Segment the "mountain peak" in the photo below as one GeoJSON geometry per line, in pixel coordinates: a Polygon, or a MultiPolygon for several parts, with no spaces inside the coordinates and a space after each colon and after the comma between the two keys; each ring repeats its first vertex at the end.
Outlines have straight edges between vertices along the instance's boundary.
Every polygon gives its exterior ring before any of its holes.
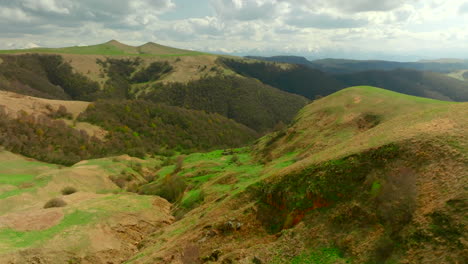
{"type": "Polygon", "coordinates": [[[139,47],[146,47],[159,46],[157,47],[163,46],[159,44],[154,42],[148,42],[144,44],[139,47]]]}
{"type": "Polygon", "coordinates": [[[113,39],[109,41],[103,44],[116,45],[124,45],[124,44],[116,40],[113,39]]]}

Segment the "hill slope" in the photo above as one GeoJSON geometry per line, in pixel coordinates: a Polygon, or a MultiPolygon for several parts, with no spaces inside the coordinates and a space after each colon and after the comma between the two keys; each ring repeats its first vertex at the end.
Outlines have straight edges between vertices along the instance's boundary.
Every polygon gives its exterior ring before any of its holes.
{"type": "MultiPolygon", "coordinates": [[[[371,87],[357,87],[344,90],[314,102],[303,109],[293,124],[284,130],[266,136],[255,145],[253,151],[243,150],[234,153],[238,158],[238,163],[229,163],[232,154],[217,152],[187,157],[178,176],[197,186],[183,196],[176,213],[185,212],[179,220],[155,237],[149,238],[140,252],[129,263],[176,262],[195,263],[199,261],[285,263],[464,263],[467,233],[463,230],[467,223],[463,215],[466,209],[466,197],[468,153],[467,126],[468,104],[451,103],[409,96],[371,87]]],[[[160,170],[166,172],[174,167],[160,170]]]]}
{"type": "Polygon", "coordinates": [[[165,46],[150,42],[137,47],[127,45],[114,40],[110,41],[102,44],[87,46],[79,46],[60,48],[38,48],[19,50],[6,50],[0,51],[0,54],[47,53],[60,54],[96,55],[117,55],[122,56],[134,55],[142,56],[140,55],[151,56],[172,56],[197,55],[203,53],[175,48],[165,46]]]}
{"type": "MultiPolygon", "coordinates": [[[[0,89],[12,92],[51,99],[92,101],[109,99],[118,100],[131,100],[140,99],[219,114],[243,124],[261,133],[272,130],[279,122],[288,123],[293,117],[307,102],[305,98],[283,92],[250,78],[240,76],[225,66],[216,55],[193,53],[184,53],[180,50],[151,43],[136,47],[123,44],[116,41],[112,41],[96,46],[51,49],[46,52],[39,50],[30,50],[34,53],[12,51],[8,54],[0,55],[2,62],[0,66],[0,89]]],[[[292,75],[282,82],[283,84],[293,80],[292,75]]],[[[299,81],[304,85],[304,80],[299,81]]]]}
{"type": "Polygon", "coordinates": [[[227,76],[225,77],[215,77],[207,78],[185,84],[176,83],[164,85],[155,85],[151,91],[140,97],[154,102],[163,103],[193,109],[202,110],[213,113],[217,113],[232,119],[253,129],[261,133],[270,131],[279,123],[288,124],[300,109],[308,103],[307,99],[301,96],[287,93],[278,89],[265,85],[257,80],[250,78],[242,78],[234,76],[227,76]]]}
{"type": "MultiPolygon", "coordinates": [[[[64,198],[70,205],[61,210],[65,217],[44,228],[38,237],[35,232],[10,230],[18,227],[0,227],[0,254],[3,259],[25,261],[33,258],[45,262],[52,258],[104,264],[104,258],[97,257],[96,240],[70,240],[65,234],[78,225],[69,221],[72,209],[99,212],[99,217],[78,230],[103,235],[97,227],[121,227],[121,234],[135,234],[136,239],[120,236],[121,243],[128,246],[108,252],[107,259],[137,263],[344,263],[466,263],[466,197],[468,153],[468,107],[466,103],[454,103],[409,96],[371,87],[352,87],[315,101],[304,108],[290,126],[262,138],[250,148],[219,150],[207,153],[193,153],[186,156],[177,155],[170,159],[157,157],[143,161],[126,157],[83,162],[64,170],[55,171],[49,184],[39,182],[43,177],[29,179],[34,185],[23,190],[13,184],[27,181],[28,177],[6,177],[10,183],[0,185],[13,193],[8,200],[0,200],[0,204],[13,205],[25,201],[26,206],[5,207],[9,219],[18,214],[19,208],[32,208],[34,212],[45,212],[39,208],[43,200],[57,193],[64,182],[69,183],[69,173],[82,169],[106,170],[97,175],[90,172],[97,185],[106,186],[112,178],[122,191],[131,191],[147,195],[158,195],[171,201],[175,222],[163,215],[153,218],[155,212],[166,212],[165,202],[147,211],[150,196],[135,196],[127,193],[102,197],[84,182],[72,181],[92,199],[78,203],[83,194],[64,198]],[[125,220],[130,215],[121,211],[130,205],[132,215],[145,215],[149,223],[154,223],[153,230],[145,229],[145,234],[130,231],[125,220]],[[41,199],[31,202],[23,197],[35,187],[41,199]],[[26,238],[24,243],[15,243],[18,236],[26,238]],[[121,216],[119,224],[113,225],[116,215],[121,216]],[[99,175],[114,176],[108,179],[99,175]],[[142,203],[133,203],[140,198],[142,203]]],[[[112,232],[105,232],[107,241],[116,242],[112,232]]],[[[48,170],[32,166],[21,166],[43,172],[48,170]]],[[[6,171],[7,175],[31,173],[6,171]]],[[[10,223],[0,216],[0,223],[10,223]]]]}
{"type": "Polygon", "coordinates": [[[249,77],[256,78],[264,83],[278,88],[284,91],[304,96],[310,99],[331,94],[346,87],[341,82],[326,74],[318,70],[312,69],[302,65],[279,64],[260,62],[262,61],[254,61],[234,59],[221,59],[221,62],[238,74],[249,77]]]}
{"type": "MultiPolygon", "coordinates": [[[[370,85],[405,94],[449,101],[468,101],[468,85],[463,79],[464,70],[446,75],[431,71],[450,72],[451,68],[445,69],[443,63],[435,62],[422,62],[408,63],[377,61],[327,60],[308,61],[300,57],[284,56],[268,57],[249,57],[273,62],[292,63],[302,65],[297,67],[304,74],[298,74],[296,70],[275,69],[274,64],[242,61],[227,64],[240,74],[252,76],[281,89],[313,99],[315,95],[327,95],[346,87],[361,85],[370,85]]],[[[464,69],[468,67],[463,64],[453,69],[464,69]]]]}
{"type": "Polygon", "coordinates": [[[110,155],[129,154],[136,156],[143,157],[148,154],[156,154],[171,153],[175,150],[183,152],[209,150],[226,147],[237,147],[249,143],[257,137],[257,133],[243,125],[217,114],[142,101],[114,101],[102,100],[94,103],[73,101],[48,100],[5,92],[0,92],[0,145],[13,152],[48,162],[67,165],[71,165],[84,159],[104,157],[110,155]]]}
{"type": "Polygon", "coordinates": [[[75,263],[110,263],[108,262],[121,263],[133,255],[137,249],[136,244],[140,242],[146,233],[153,232],[173,222],[173,218],[170,214],[170,205],[166,200],[152,196],[141,196],[125,193],[119,193],[120,188],[111,180],[120,177],[125,178],[127,183],[145,182],[143,171],[147,172],[159,164],[159,160],[145,161],[124,156],[108,159],[94,160],[81,163],[69,168],[62,168],[58,166],[39,162],[21,157],[4,151],[0,151],[0,254],[2,263],[75,263]],[[43,208],[51,198],[61,198],[66,204],[59,207],[43,208]],[[67,188],[75,192],[62,193],[67,188]],[[141,168],[138,173],[131,168],[141,168]]]}
{"type": "Polygon", "coordinates": [[[354,73],[363,71],[376,70],[384,71],[400,69],[405,69],[436,72],[443,73],[447,73],[460,70],[464,70],[468,68],[468,61],[466,60],[449,59],[435,60],[425,60],[414,62],[401,62],[377,60],[360,60],[338,59],[323,59],[310,61],[303,57],[295,56],[281,56],[265,57],[247,56],[247,58],[251,58],[268,61],[296,64],[300,64],[329,73],[338,74],[354,73]]]}

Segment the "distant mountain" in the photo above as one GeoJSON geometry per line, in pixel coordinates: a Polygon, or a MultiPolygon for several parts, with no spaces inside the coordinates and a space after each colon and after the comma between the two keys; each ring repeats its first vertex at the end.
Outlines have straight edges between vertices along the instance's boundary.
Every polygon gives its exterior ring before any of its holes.
{"type": "Polygon", "coordinates": [[[304,57],[298,56],[274,56],[270,57],[252,56],[245,56],[246,58],[260,60],[275,62],[287,63],[294,64],[308,65],[312,63],[304,57]]]}
{"type": "MultiPolygon", "coordinates": [[[[325,96],[349,86],[370,85],[405,94],[430,98],[449,101],[468,101],[468,83],[448,76],[440,73],[407,69],[385,70],[372,70],[342,74],[337,74],[325,73],[310,66],[312,62],[308,65],[303,64],[295,65],[257,61],[250,61],[231,59],[226,59],[222,62],[239,74],[259,79],[263,82],[288,92],[299,94],[311,99],[313,99],[317,96],[325,96]]],[[[296,57],[292,57],[292,61],[304,61],[296,57]]],[[[282,61],[287,61],[287,57],[280,57],[282,61]]],[[[371,68],[369,63],[366,67],[371,68]]],[[[279,57],[274,57],[275,60],[279,57]]]]}
{"type": "MultiPolygon", "coordinates": [[[[224,64],[240,75],[256,78],[264,83],[278,88],[284,91],[301,95],[314,100],[316,97],[325,96],[335,92],[346,87],[345,85],[331,76],[319,70],[313,69],[300,64],[293,65],[289,64],[277,64],[259,61],[249,61],[238,59],[220,59],[224,64]]],[[[295,57],[297,62],[302,60],[298,57],[295,57]]]]}
{"type": "Polygon", "coordinates": [[[430,98],[449,101],[468,101],[468,83],[463,81],[458,80],[439,73],[431,72],[425,72],[414,70],[402,69],[387,71],[366,71],[357,73],[334,75],[335,78],[343,83],[347,86],[370,85],[405,94],[430,98]]]}
{"type": "Polygon", "coordinates": [[[94,55],[147,55],[164,56],[173,55],[171,56],[180,55],[189,55],[202,54],[201,52],[179,49],[166,46],[150,42],[140,46],[132,46],[121,43],[115,40],[112,40],[102,44],[86,46],[78,46],[59,48],[38,48],[14,50],[1,50],[0,54],[34,53],[42,53],[65,54],[94,55]]]}
{"type": "Polygon", "coordinates": [[[358,60],[336,59],[323,59],[310,61],[303,57],[291,56],[258,57],[251,56],[247,56],[247,58],[253,58],[258,60],[262,60],[287,63],[300,64],[329,73],[351,73],[372,70],[393,70],[401,68],[406,69],[411,69],[425,71],[432,71],[436,72],[447,73],[459,70],[468,69],[468,60],[452,60],[446,59],[429,61],[407,62],[382,61],[380,60],[358,60]]]}

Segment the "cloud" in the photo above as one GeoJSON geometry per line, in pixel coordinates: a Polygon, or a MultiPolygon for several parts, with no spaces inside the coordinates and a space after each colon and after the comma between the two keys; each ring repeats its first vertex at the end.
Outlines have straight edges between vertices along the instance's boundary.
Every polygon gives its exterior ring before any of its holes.
{"type": "Polygon", "coordinates": [[[67,1],[57,2],[59,1],[51,0],[23,0],[22,2],[21,0],[21,5],[24,9],[38,11],[42,11],[56,13],[65,15],[70,14],[70,9],[71,3],[67,1]]]}
{"type": "Polygon", "coordinates": [[[347,12],[357,12],[380,11],[390,11],[395,9],[399,7],[406,2],[410,2],[407,0],[377,0],[379,1],[373,0],[351,0],[353,1],[345,0],[327,0],[328,3],[338,9],[347,12]]]}
{"type": "Polygon", "coordinates": [[[218,51],[272,55],[285,53],[301,55],[320,54],[324,56],[344,56],[348,54],[366,57],[377,54],[417,54],[421,56],[453,53],[468,54],[468,34],[464,28],[468,6],[468,0],[279,0],[197,0],[147,0],[0,0],[0,49],[16,47],[27,47],[33,44],[51,47],[101,43],[113,38],[135,46],[150,41],[176,47],[209,51],[218,51]],[[186,11],[195,4],[200,7],[186,11]]]}
{"type": "Polygon", "coordinates": [[[28,22],[32,21],[32,17],[27,14],[22,10],[18,8],[16,8],[4,7],[0,6],[0,17],[4,20],[9,21],[24,22],[28,22]]]}
{"type": "Polygon", "coordinates": [[[12,20],[23,21],[25,17],[34,17],[36,20],[32,26],[37,26],[41,24],[52,24],[61,27],[76,27],[88,22],[95,22],[103,24],[110,27],[115,26],[119,27],[140,25],[144,25],[156,20],[154,18],[159,14],[163,13],[176,6],[171,0],[135,0],[131,1],[123,0],[82,0],[78,1],[64,0],[14,0],[10,1],[0,1],[0,9],[10,9],[22,14],[15,17],[13,12],[12,20]]]}
{"type": "Polygon", "coordinates": [[[215,11],[218,17],[228,20],[250,21],[255,20],[265,20],[272,19],[278,17],[281,13],[282,8],[283,4],[275,0],[250,0],[246,1],[238,0],[211,0],[211,4],[215,11]]]}
{"type": "Polygon", "coordinates": [[[374,11],[390,11],[395,9],[401,6],[406,3],[417,0],[276,0],[279,2],[286,3],[293,6],[301,6],[306,7],[312,10],[328,9],[332,9],[338,11],[346,13],[354,13],[374,11]]]}
{"type": "Polygon", "coordinates": [[[286,19],[286,23],[289,25],[305,28],[333,29],[342,28],[351,28],[362,27],[368,24],[368,21],[364,19],[360,19],[341,17],[323,13],[316,14],[312,13],[303,12],[299,14],[297,13],[292,14],[286,19]]]}
{"type": "Polygon", "coordinates": [[[459,8],[459,14],[468,14],[468,2],[466,2],[462,4],[459,8]]]}

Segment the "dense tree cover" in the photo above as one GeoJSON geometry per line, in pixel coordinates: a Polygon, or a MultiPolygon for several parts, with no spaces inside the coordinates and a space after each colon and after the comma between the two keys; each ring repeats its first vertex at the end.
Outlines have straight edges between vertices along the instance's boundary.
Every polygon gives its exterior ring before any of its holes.
{"type": "Polygon", "coordinates": [[[95,98],[106,99],[132,99],[131,90],[133,84],[155,81],[159,79],[173,69],[171,65],[167,62],[153,62],[148,67],[144,67],[137,71],[137,68],[143,64],[142,58],[137,57],[132,59],[118,59],[108,58],[104,61],[97,59],[97,63],[103,67],[104,71],[109,78],[106,82],[103,91],[95,98]]]}
{"type": "Polygon", "coordinates": [[[314,99],[319,96],[325,96],[335,92],[345,87],[343,84],[331,77],[321,71],[309,68],[303,65],[292,65],[288,68],[282,68],[274,63],[266,62],[256,62],[243,60],[229,59],[220,59],[225,65],[233,70],[237,73],[242,75],[258,79],[264,83],[275,87],[287,92],[302,95],[310,99],[314,99]]]}
{"type": "Polygon", "coordinates": [[[61,120],[54,120],[44,116],[39,116],[29,115],[24,112],[20,112],[18,117],[14,119],[10,117],[0,107],[0,145],[12,152],[21,154],[28,157],[32,157],[45,162],[69,165],[73,164],[81,160],[96,157],[101,157],[105,155],[107,151],[105,145],[101,141],[94,137],[90,137],[85,131],[79,131],[68,126],[61,120]]]}
{"type": "Polygon", "coordinates": [[[86,111],[79,116],[79,120],[99,125],[109,131],[107,139],[111,143],[114,151],[126,153],[135,156],[141,156],[145,153],[159,153],[167,149],[175,149],[181,151],[203,151],[218,148],[241,146],[255,138],[256,134],[253,130],[217,114],[209,114],[202,111],[190,110],[163,104],[157,104],[140,100],[122,101],[114,100],[96,101],[90,105],[86,111]]]}
{"type": "Polygon", "coordinates": [[[271,130],[278,122],[289,123],[299,110],[307,103],[307,99],[296,95],[290,94],[269,86],[263,84],[255,79],[230,76],[218,76],[205,78],[185,84],[181,83],[159,84],[154,85],[152,91],[142,97],[146,99],[155,102],[161,102],[190,109],[203,110],[212,113],[217,113],[232,119],[253,129],[260,132],[265,132],[271,130]]]}
{"type": "Polygon", "coordinates": [[[153,81],[160,79],[163,75],[168,73],[172,71],[173,67],[166,61],[164,62],[154,62],[150,64],[147,68],[142,69],[134,74],[134,75],[131,79],[132,83],[143,83],[153,81]]]}
{"type": "MultiPolygon", "coordinates": [[[[222,59],[223,63],[230,67],[239,74],[256,78],[263,82],[279,88],[286,91],[302,95],[312,99],[319,95],[327,95],[345,87],[361,85],[375,86],[389,90],[410,95],[432,98],[441,100],[462,101],[468,101],[468,84],[464,82],[439,73],[422,71],[407,69],[399,69],[387,71],[379,70],[356,72],[345,74],[328,75],[314,69],[309,65],[302,65],[292,66],[292,68],[284,70],[270,62],[263,62],[245,61],[229,59],[222,59]]],[[[336,60],[322,60],[322,64],[330,61],[331,65],[346,65],[355,63],[357,68],[371,67],[380,62],[362,61],[336,60]]],[[[382,67],[390,69],[400,63],[382,63],[382,67]]],[[[271,57],[270,60],[284,60],[289,57],[271,57]]],[[[292,57],[291,61],[297,61],[297,57],[292,57]]]]}
{"type": "Polygon", "coordinates": [[[239,147],[255,139],[257,135],[253,130],[217,114],[213,114],[143,101],[125,101],[110,100],[93,103],[78,119],[99,125],[108,130],[108,136],[103,140],[89,136],[86,132],[77,130],[69,126],[62,120],[55,120],[47,116],[36,116],[21,112],[14,118],[6,114],[3,108],[0,108],[0,145],[12,152],[47,162],[67,165],[71,165],[82,160],[115,155],[128,154],[132,156],[143,157],[147,154],[170,154],[174,150],[183,152],[212,150],[213,149],[239,147]]]}
{"type": "Polygon", "coordinates": [[[99,84],[90,80],[86,77],[73,71],[69,63],[64,61],[62,57],[57,55],[24,54],[26,55],[5,55],[1,56],[3,62],[0,66],[0,74],[8,83],[8,85],[3,85],[7,88],[0,87],[2,89],[17,92],[24,94],[49,98],[65,99],[88,100],[99,90],[99,84]]]}
{"type": "Polygon", "coordinates": [[[127,59],[117,59],[107,58],[104,62],[98,58],[96,62],[103,67],[104,71],[109,78],[106,82],[103,91],[96,97],[103,99],[103,98],[114,99],[130,99],[131,82],[130,79],[132,74],[136,69],[142,62],[141,58],[127,59]]]}
{"type": "Polygon", "coordinates": [[[430,72],[423,72],[415,70],[410,70],[398,69],[400,70],[388,71],[369,71],[351,74],[335,75],[336,78],[348,86],[367,85],[374,86],[405,94],[417,96],[426,97],[443,100],[462,101],[468,101],[468,83],[438,73],[430,72]]]}

